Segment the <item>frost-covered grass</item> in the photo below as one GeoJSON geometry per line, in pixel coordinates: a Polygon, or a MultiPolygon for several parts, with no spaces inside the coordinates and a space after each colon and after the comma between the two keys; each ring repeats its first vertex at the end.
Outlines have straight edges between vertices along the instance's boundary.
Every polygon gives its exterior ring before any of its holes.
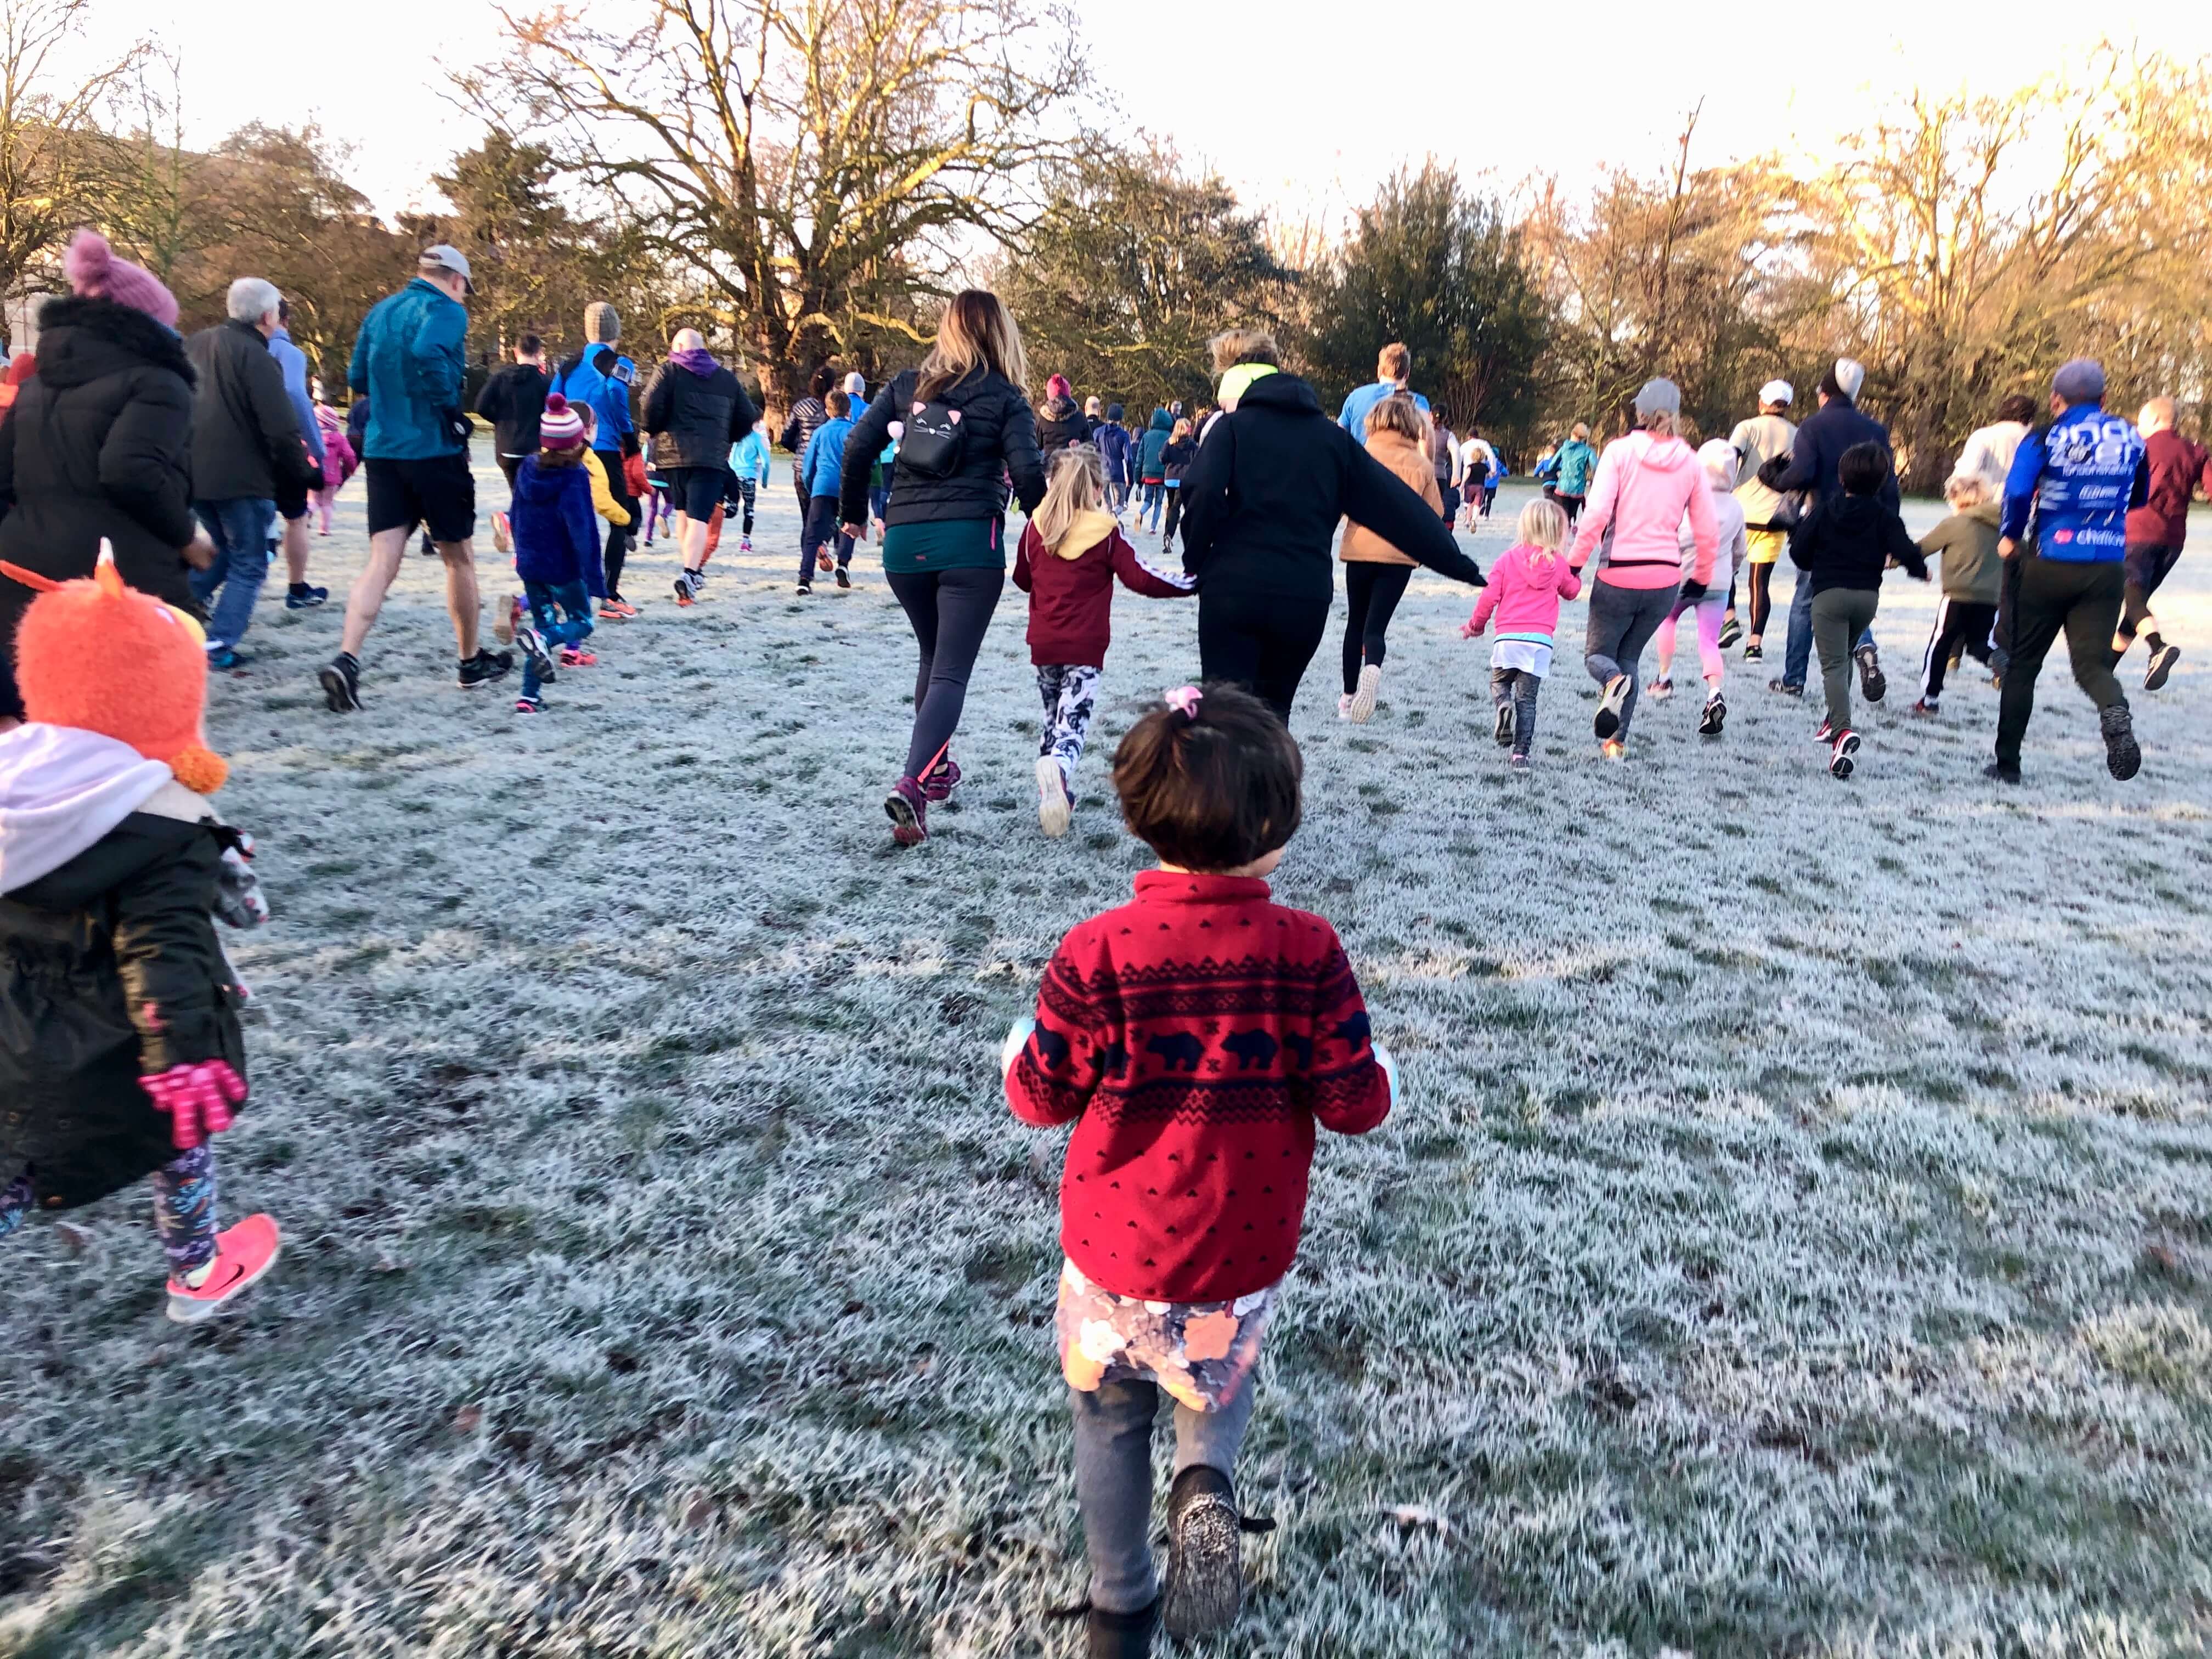
{"type": "MultiPolygon", "coordinates": [[[[157,1256],[133,1194],[88,1211],[82,1252],[43,1225],[9,1246],[0,1382],[0,1655],[1068,1655],[1077,1637],[1041,1615],[1082,1593],[1063,1405],[1049,1349],[1058,1139],[1015,1125],[998,1100],[993,1051],[1062,931],[1121,896],[1142,860],[1105,799],[1104,760],[1141,697],[1194,671],[1191,610],[1125,599],[1075,832],[1048,844],[1031,810],[1034,706],[1017,595],[994,626],[959,750],[972,782],[926,848],[895,854],[878,803],[903,744],[911,647],[870,556],[853,593],[791,597],[795,508],[776,487],[751,561],[726,550],[702,605],[677,612],[665,544],[632,564],[642,620],[600,630],[599,669],[563,675],[534,723],[455,688],[433,562],[413,561],[370,646],[365,714],[328,715],[312,684],[340,618],[263,605],[252,669],[217,688],[212,734],[236,769],[222,804],[258,834],[276,923],[234,948],[257,993],[254,1109],[224,1144],[228,1212],[266,1206],[288,1230],[283,1264],[236,1316],[190,1334],[160,1321],[157,1256]]],[[[1808,737],[1819,714],[1740,675],[1727,738],[1700,744],[1693,696],[1644,709],[1629,766],[1592,755],[1589,686],[1569,659],[1544,695],[1535,773],[1510,779],[1487,734],[1486,649],[1453,636],[1468,596],[1424,578],[1402,611],[1376,721],[1339,726],[1325,669],[1300,708],[1310,805],[1278,890],[1340,927],[1408,1091],[1383,1130],[1322,1147],[1304,1254],[1266,1360],[1243,1487],[1282,1528],[1249,1550],[1248,1613],[1217,1655],[2145,1655],[2199,1651],[2212,1625],[2212,1234],[2206,706],[2212,679],[2203,526],[2163,611],[2190,655],[2164,695],[2136,697],[2147,767],[2130,787],[2106,777],[2091,712],[2055,662],[2019,791],[1982,782],[1995,694],[1969,678],[1932,726],[1904,714],[1934,595],[1895,580],[1878,626],[1896,676],[1852,785],[1833,783],[1808,737]]],[[[362,551],[358,495],[319,562],[341,591],[362,551]]]]}

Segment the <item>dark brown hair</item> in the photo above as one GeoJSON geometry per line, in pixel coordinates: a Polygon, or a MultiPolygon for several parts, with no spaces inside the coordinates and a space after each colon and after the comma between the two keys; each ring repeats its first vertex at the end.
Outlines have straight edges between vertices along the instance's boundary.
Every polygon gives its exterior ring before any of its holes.
{"type": "Polygon", "coordinates": [[[851,404],[850,396],[841,389],[834,389],[824,394],[824,405],[833,417],[842,418],[848,415],[851,404]]]}
{"type": "Polygon", "coordinates": [[[1998,418],[2002,421],[2012,421],[2032,425],[2035,422],[2039,410],[2034,399],[2023,394],[2013,394],[2003,399],[1998,409],[1998,418]]]}
{"type": "Polygon", "coordinates": [[[1242,867],[1287,844],[1300,823],[1303,757],[1285,726],[1266,704],[1233,684],[1209,684],[1202,688],[1194,716],[1166,706],[1154,708],[1129,730],[1116,750],[1112,778],[1129,829],[1167,863],[1195,872],[1220,872],[1242,867]]]}
{"type": "Polygon", "coordinates": [[[586,451],[585,445],[578,444],[561,448],[544,447],[538,453],[537,460],[541,471],[580,466],[586,451]]]}
{"type": "Polygon", "coordinates": [[[1891,468],[1888,452],[1878,443],[1869,441],[1852,445],[1844,452],[1838,461],[1838,480],[1846,495],[1869,497],[1877,493],[1891,468]]]}

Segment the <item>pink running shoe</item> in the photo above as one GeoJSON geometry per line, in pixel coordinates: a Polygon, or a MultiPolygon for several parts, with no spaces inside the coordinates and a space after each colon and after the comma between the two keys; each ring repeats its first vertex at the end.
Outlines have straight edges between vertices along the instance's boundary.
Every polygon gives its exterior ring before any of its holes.
{"type": "Polygon", "coordinates": [[[561,647],[558,656],[559,666],[569,668],[597,666],[598,659],[595,653],[572,645],[561,647]]]}
{"type": "Polygon", "coordinates": [[[962,780],[963,774],[957,764],[946,755],[927,771],[920,781],[920,788],[927,799],[933,803],[945,801],[962,780]]]}
{"type": "Polygon", "coordinates": [[[926,816],[927,799],[922,786],[911,778],[901,778],[884,800],[884,810],[891,821],[894,841],[901,846],[917,846],[927,839],[926,816]]]}
{"type": "Polygon", "coordinates": [[[266,1213],[255,1213],[217,1234],[216,1255],[202,1282],[194,1287],[173,1276],[167,1280],[167,1318],[179,1324],[196,1324],[214,1318],[224,1305],[259,1280],[276,1263],[282,1241],[276,1223],[266,1213]]]}

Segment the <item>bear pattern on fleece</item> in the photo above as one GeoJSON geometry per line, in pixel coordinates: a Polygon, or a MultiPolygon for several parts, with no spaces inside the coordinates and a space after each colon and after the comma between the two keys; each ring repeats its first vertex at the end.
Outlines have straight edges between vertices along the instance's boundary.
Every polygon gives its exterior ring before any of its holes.
{"type": "Polygon", "coordinates": [[[1061,1186],[1062,1248],[1090,1280],[1118,1294],[1176,1302],[1228,1299],[1273,1285],[1291,1267],[1301,1230],[1316,1124],[1343,1134],[1365,1133],[1388,1115],[1392,1088],[1371,1042],[1368,1015],[1344,947],[1328,921],[1274,903],[1261,878],[1158,871],[1138,874],[1133,902],[1083,921],[1063,939],[1043,974],[1032,1032],[1006,1075],[1008,1101],[1018,1117],[1042,1127],[1075,1121],[1061,1186]]]}

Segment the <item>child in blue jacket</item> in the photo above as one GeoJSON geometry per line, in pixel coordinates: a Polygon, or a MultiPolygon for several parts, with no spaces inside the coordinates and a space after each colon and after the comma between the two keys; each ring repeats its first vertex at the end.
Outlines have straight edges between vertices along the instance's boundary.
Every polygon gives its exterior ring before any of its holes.
{"type": "Polygon", "coordinates": [[[757,425],[730,450],[731,480],[726,504],[741,511],[740,552],[751,552],[750,533],[754,526],[758,489],[767,481],[771,465],[769,447],[762,428],[757,425]]]}
{"type": "Polygon", "coordinates": [[[597,657],[581,647],[592,631],[593,600],[606,596],[590,477],[584,467],[584,425],[581,415],[559,392],[548,397],[540,428],[540,452],[525,460],[517,472],[511,514],[515,567],[525,592],[510,602],[506,628],[525,655],[526,667],[515,708],[518,714],[535,714],[542,709],[541,685],[556,678],[556,651],[561,668],[595,666],[597,657]]]}
{"type": "Polygon", "coordinates": [[[851,538],[843,534],[838,522],[838,501],[846,442],[854,428],[849,395],[837,389],[823,398],[831,417],[814,432],[801,459],[799,473],[809,502],[803,531],[797,590],[800,595],[811,594],[817,562],[825,573],[832,568],[830,544],[835,542],[835,571],[839,587],[851,587],[848,569],[854,547],[851,538]]]}

